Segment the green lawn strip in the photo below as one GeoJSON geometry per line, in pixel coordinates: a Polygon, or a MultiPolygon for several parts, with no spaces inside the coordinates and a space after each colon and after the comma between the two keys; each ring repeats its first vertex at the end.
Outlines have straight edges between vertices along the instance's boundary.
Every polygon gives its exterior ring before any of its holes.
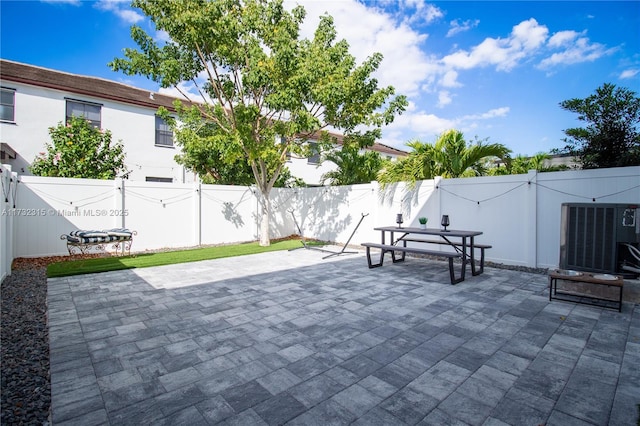
{"type": "MultiPolygon", "coordinates": [[[[83,274],[166,265],[237,256],[298,248],[302,247],[300,240],[282,240],[276,242],[272,242],[270,246],[264,247],[257,242],[201,248],[177,251],[150,253],[142,253],[130,256],[118,257],[104,257],[64,261],[49,264],[47,268],[47,276],[51,278],[83,274]]],[[[325,243],[306,241],[307,245],[321,245],[325,243]]]]}

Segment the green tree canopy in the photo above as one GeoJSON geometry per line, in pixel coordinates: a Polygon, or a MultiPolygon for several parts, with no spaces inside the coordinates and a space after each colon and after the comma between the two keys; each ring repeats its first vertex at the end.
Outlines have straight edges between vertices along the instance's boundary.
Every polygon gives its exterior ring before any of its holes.
{"type": "Polygon", "coordinates": [[[269,245],[270,200],[269,194],[285,164],[288,153],[303,153],[309,136],[319,133],[323,147],[333,142],[326,131],[328,127],[368,142],[380,136],[380,128],[404,110],[407,100],[402,96],[394,97],[394,87],[378,88],[378,81],[372,77],[383,57],[376,53],[359,65],[348,51],[347,41],[337,41],[333,20],[329,15],[322,16],[312,40],[299,38],[299,28],[305,17],[305,10],[299,6],[288,12],[283,6],[282,0],[198,0],[186,1],[164,0],[135,0],[133,4],[149,16],[155,27],[168,35],[169,41],[161,45],[137,26],[132,26],[131,35],[139,49],[125,49],[125,58],[115,59],[109,66],[130,75],[144,75],[165,87],[181,89],[184,82],[191,82],[202,95],[202,103],[192,103],[179,112],[186,115],[196,113],[208,124],[187,126],[185,136],[179,130],[176,135],[179,144],[211,144],[225,163],[233,164],[243,158],[251,169],[261,199],[260,244],[269,245]]]}
{"type": "MultiPolygon", "coordinates": [[[[159,113],[174,130],[181,147],[181,152],[175,156],[176,162],[197,173],[201,180],[207,184],[234,185],[244,185],[249,186],[255,182],[251,167],[246,158],[242,156],[230,155],[226,152],[229,146],[216,143],[216,125],[212,122],[205,121],[197,108],[191,108],[185,109],[179,101],[175,106],[183,121],[178,125],[167,109],[161,109],[159,113]]],[[[287,167],[283,167],[273,187],[306,186],[303,180],[294,178],[287,167]]]]}
{"type": "Polygon", "coordinates": [[[451,178],[477,176],[486,174],[489,160],[497,158],[508,162],[510,150],[501,144],[488,144],[482,141],[467,144],[462,133],[456,130],[449,130],[442,133],[434,144],[425,143],[418,141],[413,141],[406,144],[413,149],[406,158],[390,164],[379,174],[378,179],[383,184],[401,181],[405,181],[413,184],[419,180],[432,179],[437,176],[451,178]]]}
{"type": "Polygon", "coordinates": [[[31,163],[30,170],[34,175],[56,177],[107,179],[114,179],[118,177],[126,177],[128,172],[124,163],[125,155],[121,141],[112,144],[110,131],[97,129],[87,120],[81,117],[74,117],[66,124],[61,122],[55,127],[48,128],[53,143],[45,143],[46,150],[31,163]]]}
{"type": "Polygon", "coordinates": [[[578,120],[588,123],[586,128],[571,128],[563,131],[568,137],[564,139],[566,146],[558,151],[568,153],[573,155],[581,160],[584,169],[640,165],[640,134],[637,129],[640,121],[640,99],[635,92],[625,88],[616,88],[614,84],[607,83],[597,89],[594,94],[584,99],[570,99],[560,103],[561,108],[578,114],[578,120]]]}
{"type": "Polygon", "coordinates": [[[569,168],[565,165],[549,165],[550,155],[542,152],[529,157],[523,155],[519,155],[507,161],[504,166],[493,167],[488,169],[488,175],[526,174],[531,170],[535,170],[539,172],[561,171],[569,168]]]}
{"type": "Polygon", "coordinates": [[[384,161],[378,152],[370,151],[361,152],[360,148],[356,145],[352,144],[346,144],[340,149],[329,151],[323,156],[323,161],[330,161],[336,164],[337,168],[323,174],[321,180],[323,185],[327,180],[332,185],[348,185],[366,183],[376,180],[378,173],[382,169],[384,161]]]}

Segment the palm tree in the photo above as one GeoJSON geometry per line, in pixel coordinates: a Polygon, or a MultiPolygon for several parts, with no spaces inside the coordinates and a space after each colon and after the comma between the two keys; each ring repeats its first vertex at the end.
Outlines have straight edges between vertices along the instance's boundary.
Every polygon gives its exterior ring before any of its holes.
{"type": "Polygon", "coordinates": [[[341,150],[332,151],[326,154],[323,160],[328,160],[333,162],[337,165],[337,169],[324,173],[321,178],[322,185],[328,180],[331,185],[348,185],[362,183],[369,183],[375,179],[383,164],[383,160],[378,152],[372,151],[366,151],[361,154],[358,147],[354,145],[344,145],[341,150]]]}
{"type": "Polygon", "coordinates": [[[486,174],[488,160],[498,158],[508,162],[510,150],[501,144],[486,144],[481,141],[471,144],[467,144],[461,132],[456,130],[449,130],[442,133],[434,144],[424,143],[416,140],[406,144],[414,150],[405,158],[388,167],[379,174],[378,180],[383,184],[400,181],[414,183],[418,180],[432,179],[436,176],[451,178],[477,176],[486,174]]]}
{"type": "Polygon", "coordinates": [[[569,168],[565,165],[547,165],[550,158],[549,154],[541,152],[529,157],[518,155],[506,163],[506,167],[495,167],[490,169],[488,174],[493,175],[524,174],[528,173],[529,170],[535,170],[539,172],[561,171],[569,168]]]}

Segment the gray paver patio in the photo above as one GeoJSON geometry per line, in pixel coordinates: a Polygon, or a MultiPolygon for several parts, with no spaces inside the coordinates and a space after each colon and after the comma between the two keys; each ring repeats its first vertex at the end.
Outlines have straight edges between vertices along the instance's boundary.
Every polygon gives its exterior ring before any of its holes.
{"type": "Polygon", "coordinates": [[[369,270],[363,254],[338,256],[324,260],[321,251],[295,250],[144,269],[48,279],[51,372],[52,420],[55,425],[189,424],[290,425],[414,425],[448,424],[467,425],[636,425],[640,400],[640,304],[625,302],[622,312],[558,301],[548,302],[547,276],[494,268],[454,286],[449,284],[447,263],[411,258],[406,262],[369,270]]]}

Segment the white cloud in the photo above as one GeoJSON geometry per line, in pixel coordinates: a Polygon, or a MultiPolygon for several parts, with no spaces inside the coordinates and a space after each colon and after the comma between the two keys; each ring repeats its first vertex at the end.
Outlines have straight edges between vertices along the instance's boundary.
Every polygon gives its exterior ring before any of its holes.
{"type": "Polygon", "coordinates": [[[553,53],[538,64],[538,68],[547,70],[557,66],[574,64],[586,62],[591,62],[615,52],[618,48],[611,48],[607,49],[605,45],[599,43],[591,42],[586,35],[586,31],[580,32],[567,30],[556,33],[548,39],[547,47],[551,49],[564,49],[553,53]]]}
{"type": "MultiPolygon", "coordinates": [[[[455,128],[456,121],[440,117],[434,114],[428,113],[424,111],[407,111],[396,118],[392,124],[385,128],[385,135],[387,128],[390,132],[399,131],[406,132],[407,129],[411,129],[411,133],[416,138],[431,140],[435,136],[450,128],[455,128]]],[[[407,142],[406,138],[403,142],[407,142]]]]}
{"type": "Polygon", "coordinates": [[[163,30],[157,30],[154,36],[154,40],[157,42],[166,43],[172,40],[171,39],[171,38],[167,32],[163,30]]]}
{"type": "Polygon", "coordinates": [[[458,76],[458,72],[453,70],[449,70],[444,72],[439,82],[442,87],[453,88],[462,86],[457,80],[458,76]]]}
{"type": "Polygon", "coordinates": [[[139,22],[143,20],[144,16],[137,12],[129,8],[129,2],[125,0],[100,0],[95,3],[95,7],[101,10],[106,11],[112,12],[127,24],[134,24],[139,22]]]}
{"type": "Polygon", "coordinates": [[[460,69],[465,70],[492,65],[497,65],[504,64],[514,59],[510,57],[506,40],[487,38],[481,43],[469,51],[460,50],[452,54],[446,56],[442,58],[442,62],[447,67],[454,69],[460,69]]]}
{"type": "Polygon", "coordinates": [[[472,131],[476,131],[481,128],[485,130],[489,129],[493,127],[493,119],[506,117],[510,111],[510,107],[501,107],[499,108],[495,108],[482,113],[466,115],[451,121],[456,124],[453,127],[460,129],[465,134],[472,131]]]}
{"type": "MultiPolygon", "coordinates": [[[[395,10],[394,19],[399,22],[403,22],[407,24],[430,24],[442,18],[445,14],[438,7],[424,0],[379,0],[376,2],[370,2],[366,5],[369,9],[376,8],[376,6],[388,8],[385,10],[395,10]]],[[[308,3],[303,1],[306,7],[308,3]]],[[[336,1],[343,1],[341,0],[333,0],[336,1]]]]}
{"type": "MultiPolygon", "coordinates": [[[[378,51],[384,58],[375,75],[382,87],[393,85],[397,93],[412,96],[418,94],[424,81],[435,73],[436,60],[428,57],[422,49],[422,45],[427,39],[428,35],[415,31],[405,22],[400,22],[392,16],[377,8],[369,8],[358,2],[351,0],[339,0],[327,2],[307,1],[300,2],[308,12],[301,29],[301,37],[311,39],[318,25],[320,16],[327,13],[333,17],[337,33],[337,40],[345,39],[349,44],[351,53],[359,64],[378,51]]],[[[422,2],[404,2],[415,8],[426,8],[422,2]]],[[[295,2],[286,2],[287,6],[294,7],[295,2]]]]}
{"type": "Polygon", "coordinates": [[[452,97],[450,92],[445,90],[439,92],[438,97],[438,102],[437,107],[441,108],[451,103],[452,101],[452,97]]]}
{"type": "Polygon", "coordinates": [[[564,51],[554,53],[550,56],[542,60],[537,66],[541,69],[547,69],[561,65],[567,65],[588,62],[592,62],[604,56],[610,55],[618,49],[612,48],[608,49],[603,45],[599,43],[591,43],[587,37],[581,37],[572,41],[564,51]]]}
{"type": "Polygon", "coordinates": [[[415,5],[416,9],[416,16],[420,16],[422,21],[426,22],[428,24],[433,22],[444,16],[443,12],[439,8],[432,4],[428,4],[422,0],[413,1],[415,0],[407,0],[406,3],[410,6],[415,5]]]}
{"type": "Polygon", "coordinates": [[[538,24],[538,22],[533,18],[522,22],[514,27],[511,35],[512,47],[520,49],[526,52],[535,50],[542,46],[547,38],[549,32],[546,26],[538,24]]]}
{"type": "Polygon", "coordinates": [[[569,45],[577,38],[582,34],[572,31],[561,31],[556,33],[549,38],[548,45],[550,47],[561,47],[569,45]]]}
{"type": "Polygon", "coordinates": [[[509,107],[499,107],[501,108],[496,108],[480,114],[468,115],[463,117],[464,120],[485,120],[494,118],[499,117],[505,117],[509,113],[510,109],[509,107]]]}
{"type": "Polygon", "coordinates": [[[467,20],[463,22],[459,22],[457,19],[450,22],[450,28],[445,37],[451,37],[459,33],[465,32],[470,30],[478,26],[480,22],[479,20],[467,20]]]}
{"type": "Polygon", "coordinates": [[[543,45],[549,30],[544,26],[539,25],[535,19],[529,19],[513,27],[511,34],[508,38],[487,38],[469,51],[461,50],[442,58],[442,63],[449,68],[466,70],[478,67],[495,66],[497,70],[508,71],[519,65],[520,61],[528,56],[534,51],[543,45]]]}
{"type": "Polygon", "coordinates": [[[145,18],[140,14],[132,10],[120,9],[115,11],[116,15],[120,17],[125,23],[130,24],[134,24],[139,22],[145,18]]]}
{"type": "Polygon", "coordinates": [[[630,69],[622,72],[619,77],[621,79],[633,78],[634,77],[640,73],[640,69],[630,69]]]}

